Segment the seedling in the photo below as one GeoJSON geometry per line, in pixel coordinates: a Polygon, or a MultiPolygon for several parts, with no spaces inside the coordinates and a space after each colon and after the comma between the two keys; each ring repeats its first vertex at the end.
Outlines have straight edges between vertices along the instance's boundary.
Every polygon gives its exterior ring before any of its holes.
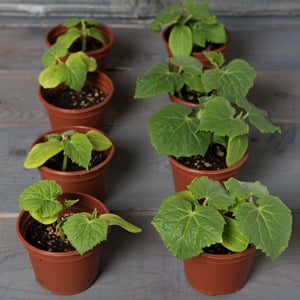
{"type": "Polygon", "coordinates": [[[195,45],[203,49],[206,47],[208,42],[216,44],[223,44],[226,42],[227,38],[226,32],[223,24],[219,22],[216,16],[211,11],[207,3],[208,2],[200,2],[196,0],[186,0],[181,3],[172,4],[160,10],[154,20],[149,24],[149,28],[155,32],[161,33],[162,27],[172,26],[168,39],[168,43],[173,56],[184,55],[190,55],[195,45]]]}
{"type": "Polygon", "coordinates": [[[290,209],[277,197],[269,194],[268,189],[259,182],[244,182],[231,178],[224,182],[224,187],[220,182],[211,180],[206,177],[200,177],[193,180],[186,191],[178,192],[165,198],[152,222],[167,248],[175,256],[180,259],[184,259],[197,256],[203,252],[205,248],[219,243],[232,252],[240,252],[246,250],[250,244],[262,251],[274,261],[287,247],[292,232],[292,217],[290,209]]]}
{"type": "Polygon", "coordinates": [[[102,24],[94,19],[79,19],[75,18],[66,20],[63,24],[67,29],[67,30],[64,34],[59,36],[55,43],[55,44],[59,44],[67,50],[70,48],[73,43],[77,40],[81,40],[81,51],[86,52],[87,38],[92,38],[98,41],[104,46],[107,42],[105,37],[102,33],[97,27],[102,24]]]}
{"type": "Polygon", "coordinates": [[[112,145],[111,141],[103,134],[95,130],[90,130],[85,133],[80,133],[73,130],[69,130],[61,133],[53,133],[45,136],[45,141],[34,145],[29,152],[24,162],[24,167],[30,169],[40,167],[51,158],[60,153],[63,152],[63,160],[61,170],[66,172],[67,168],[68,159],[80,166],[88,170],[92,155],[92,151],[104,151],[110,149],[112,145]]]}
{"type": "Polygon", "coordinates": [[[137,233],[142,232],[140,228],[128,222],[119,216],[111,213],[99,214],[95,209],[92,213],[84,212],[76,213],[68,215],[66,218],[60,218],[64,210],[70,207],[79,201],[78,199],[67,199],[62,203],[58,200],[58,196],[62,194],[62,187],[52,180],[41,180],[28,187],[20,194],[19,201],[20,208],[28,211],[31,216],[40,223],[48,225],[49,224],[56,223],[56,227],[62,238],[67,238],[73,247],[82,255],[107,238],[108,230],[109,226],[117,225],[132,233],[137,233]]]}

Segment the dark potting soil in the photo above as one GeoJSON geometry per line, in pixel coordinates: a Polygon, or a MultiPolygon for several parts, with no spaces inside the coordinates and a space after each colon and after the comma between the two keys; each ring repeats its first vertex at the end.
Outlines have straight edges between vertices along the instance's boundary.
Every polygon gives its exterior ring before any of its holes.
{"type": "Polygon", "coordinates": [[[180,163],[190,168],[198,170],[217,170],[226,168],[226,149],[223,145],[217,144],[212,144],[207,151],[207,153],[203,156],[199,155],[195,155],[191,157],[180,157],[176,160],[180,163]]]}
{"type": "Polygon", "coordinates": [[[221,47],[224,44],[219,44],[208,42],[207,42],[205,46],[206,47],[202,47],[195,45],[194,46],[192,52],[199,52],[208,51],[212,51],[221,47]]]}
{"type": "MultiPolygon", "coordinates": [[[[46,167],[56,170],[61,170],[63,162],[63,154],[62,152],[58,154],[49,159],[45,164],[46,167]]],[[[107,156],[105,151],[101,152],[99,151],[92,151],[92,158],[89,165],[89,169],[99,164],[103,161],[104,161],[107,156]]],[[[75,171],[84,170],[84,168],[79,166],[75,163],[73,163],[69,158],[67,164],[67,170],[65,171],[75,171]]]]}
{"type": "Polygon", "coordinates": [[[66,238],[62,239],[59,232],[56,228],[56,223],[51,224],[47,225],[42,224],[37,221],[33,219],[29,226],[26,234],[25,238],[30,244],[39,249],[51,252],[64,252],[76,250],[74,248],[66,238]]]}
{"type": "MultiPolygon", "coordinates": [[[[92,51],[102,48],[103,44],[99,41],[95,39],[91,38],[88,38],[87,41],[86,45],[86,49],[85,52],[92,51]]],[[[73,43],[68,50],[71,52],[75,52],[82,51],[82,39],[77,39],[77,40],[73,42],[73,43]]]]}
{"type": "Polygon", "coordinates": [[[209,247],[207,247],[203,249],[205,253],[214,254],[229,254],[233,253],[233,252],[223,246],[224,245],[218,244],[214,244],[216,245],[212,245],[209,247]]]}
{"type": "Polygon", "coordinates": [[[184,100],[185,101],[196,104],[199,104],[199,100],[201,97],[210,96],[209,94],[200,93],[200,92],[191,91],[187,91],[187,89],[183,88],[181,91],[181,95],[176,95],[177,97],[184,100]]]}
{"type": "Polygon", "coordinates": [[[97,88],[89,86],[84,86],[80,92],[74,90],[67,87],[63,87],[56,90],[51,96],[48,100],[49,103],[61,108],[68,109],[78,109],[87,108],[98,104],[104,101],[106,97],[105,93],[97,88]]]}

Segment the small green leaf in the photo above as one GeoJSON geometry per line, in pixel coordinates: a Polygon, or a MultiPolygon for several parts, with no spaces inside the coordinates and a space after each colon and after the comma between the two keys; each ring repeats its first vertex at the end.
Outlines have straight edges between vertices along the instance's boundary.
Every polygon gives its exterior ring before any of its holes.
{"type": "Polygon", "coordinates": [[[248,134],[243,134],[245,135],[239,135],[234,137],[230,137],[227,144],[226,151],[226,165],[229,167],[234,165],[242,159],[246,152],[248,148],[248,134]]]}
{"type": "Polygon", "coordinates": [[[176,65],[177,66],[181,69],[181,72],[188,73],[190,73],[194,75],[202,75],[203,65],[197,58],[190,56],[175,56],[170,59],[172,64],[176,65]]]}
{"type": "Polygon", "coordinates": [[[65,81],[66,75],[66,69],[64,64],[58,63],[60,64],[50,66],[44,69],[40,74],[38,80],[40,84],[43,88],[54,88],[65,81]]]}
{"type": "Polygon", "coordinates": [[[81,19],[77,18],[73,18],[66,20],[63,24],[64,26],[69,28],[72,27],[79,25],[81,23],[81,19]]]}
{"type": "Polygon", "coordinates": [[[262,185],[259,181],[251,182],[240,181],[234,178],[231,178],[224,182],[223,183],[231,195],[233,197],[240,201],[245,201],[245,199],[250,199],[254,196],[259,197],[270,194],[266,186],[262,185]]]}
{"type": "Polygon", "coordinates": [[[58,37],[56,43],[60,48],[69,49],[74,42],[81,37],[81,31],[77,28],[70,28],[68,31],[58,37]]]}
{"type": "Polygon", "coordinates": [[[223,44],[225,43],[227,39],[226,32],[224,27],[222,23],[210,24],[205,23],[202,21],[197,21],[199,22],[195,22],[192,26],[192,31],[193,43],[201,47],[205,48],[206,46],[206,42],[210,42],[218,44],[223,44]]]}
{"type": "Polygon", "coordinates": [[[204,22],[209,24],[213,24],[217,22],[217,17],[213,16],[211,11],[207,3],[208,2],[198,2],[194,0],[186,0],[183,2],[183,6],[187,11],[187,12],[197,20],[200,20],[204,22]]]}
{"type": "Polygon", "coordinates": [[[225,216],[226,225],[224,226],[223,239],[222,245],[231,251],[236,252],[241,252],[247,249],[247,248],[249,244],[249,240],[247,236],[243,233],[240,231],[239,226],[236,220],[225,216]]]}
{"type": "Polygon", "coordinates": [[[189,156],[198,154],[202,155],[206,152],[210,142],[210,133],[202,132],[198,130],[199,123],[199,119],[193,116],[193,110],[187,106],[177,103],[172,103],[161,107],[149,120],[148,126],[151,143],[159,154],[172,155],[176,157],[185,156],[189,156]]]}
{"type": "Polygon", "coordinates": [[[269,195],[264,195],[254,203],[253,202],[241,204],[235,208],[234,213],[239,225],[240,229],[248,236],[251,243],[254,243],[257,249],[261,249],[266,255],[271,257],[274,261],[287,247],[291,235],[292,227],[292,218],[290,209],[277,197],[269,195]]]}
{"type": "Polygon", "coordinates": [[[92,37],[102,43],[102,45],[106,45],[107,43],[107,41],[105,37],[99,29],[94,27],[91,27],[86,30],[88,36],[92,37]]]}
{"type": "Polygon", "coordinates": [[[187,25],[176,24],[171,30],[168,41],[171,52],[173,56],[184,56],[184,55],[188,56],[191,54],[193,46],[193,41],[192,32],[190,28],[191,27],[185,26],[187,25]]]}
{"type": "Polygon", "coordinates": [[[137,78],[135,93],[134,98],[144,98],[153,97],[161,93],[169,93],[173,94],[178,91],[182,88],[184,84],[183,80],[176,70],[172,70],[169,66],[169,64],[165,62],[161,62],[153,65],[149,71],[144,75],[137,78]]]}
{"type": "Polygon", "coordinates": [[[104,151],[109,149],[112,147],[112,143],[109,138],[108,138],[103,134],[95,130],[91,130],[86,133],[86,135],[93,146],[93,150],[98,151],[104,151]]]}
{"type": "Polygon", "coordinates": [[[243,135],[248,133],[249,129],[248,125],[244,121],[239,118],[235,116],[236,113],[234,108],[230,104],[228,101],[221,97],[215,97],[207,101],[201,114],[201,121],[199,125],[199,130],[214,132],[216,134],[222,136],[234,137],[239,135],[243,135]]]}
{"type": "Polygon", "coordinates": [[[216,52],[212,52],[204,51],[203,53],[207,59],[208,59],[211,64],[217,68],[221,68],[223,66],[224,62],[224,57],[222,53],[220,52],[221,53],[216,52]]]}
{"type": "Polygon", "coordinates": [[[81,255],[88,251],[107,238],[108,226],[107,222],[99,218],[93,219],[87,214],[77,213],[67,218],[63,226],[63,230],[72,245],[81,255]]]}
{"type": "Polygon", "coordinates": [[[91,158],[93,146],[86,135],[81,133],[76,133],[69,139],[64,139],[63,141],[64,149],[64,153],[74,162],[80,166],[85,167],[83,168],[88,169],[91,158]]]}
{"type": "Polygon", "coordinates": [[[46,53],[42,56],[42,62],[45,67],[51,66],[52,65],[56,65],[59,60],[59,58],[64,57],[68,52],[68,47],[65,47],[65,46],[58,43],[55,43],[54,45],[50,47],[46,53]]]}
{"type": "Polygon", "coordinates": [[[221,214],[211,207],[205,206],[199,206],[193,207],[189,200],[182,199],[183,194],[181,193],[178,195],[174,194],[165,199],[151,223],[160,235],[166,246],[173,255],[180,259],[183,259],[199,255],[204,250],[202,249],[213,244],[222,242],[222,234],[225,221],[221,214]]]}
{"type": "Polygon", "coordinates": [[[51,139],[51,140],[41,143],[39,143],[33,146],[29,152],[23,164],[25,168],[30,169],[36,168],[41,166],[49,159],[59,153],[63,150],[63,146],[62,142],[56,139],[51,139]]]}
{"type": "Polygon", "coordinates": [[[156,17],[148,26],[149,29],[155,32],[160,32],[161,30],[161,25],[169,25],[177,22],[183,13],[182,5],[179,3],[174,3],[162,9],[157,13],[156,17]]]}
{"type": "Polygon", "coordinates": [[[220,182],[218,181],[209,180],[205,175],[201,177],[195,178],[192,182],[188,187],[188,188],[193,194],[197,199],[205,199],[205,203],[207,203],[207,205],[219,210],[226,210],[236,202],[226,191],[220,182]]]}
{"type": "Polygon", "coordinates": [[[101,214],[99,218],[105,221],[110,225],[117,225],[121,227],[129,232],[134,233],[140,233],[142,230],[138,227],[128,222],[124,219],[119,216],[114,214],[107,213],[105,214],[101,214]]]}

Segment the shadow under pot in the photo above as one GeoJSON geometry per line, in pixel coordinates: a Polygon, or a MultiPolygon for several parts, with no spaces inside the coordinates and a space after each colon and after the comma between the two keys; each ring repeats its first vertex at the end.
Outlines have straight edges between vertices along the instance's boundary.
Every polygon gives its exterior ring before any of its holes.
{"type": "Polygon", "coordinates": [[[105,112],[114,92],[114,85],[110,77],[103,73],[98,71],[88,74],[86,82],[86,86],[96,88],[98,89],[100,95],[88,95],[88,97],[94,97],[98,96],[103,99],[97,103],[87,107],[79,108],[63,108],[54,103],[56,102],[55,95],[60,93],[63,88],[63,86],[51,89],[45,89],[39,85],[38,96],[48,114],[49,119],[52,129],[65,126],[72,126],[77,125],[93,127],[98,129],[102,129],[104,125],[105,112]]]}
{"type": "MultiPolygon", "coordinates": [[[[50,179],[54,180],[61,185],[64,192],[78,192],[90,194],[96,197],[102,201],[105,197],[105,191],[107,180],[107,174],[109,165],[113,157],[115,150],[113,143],[110,149],[102,152],[102,158],[101,162],[93,166],[87,170],[83,169],[74,171],[63,171],[55,169],[49,167],[44,165],[39,167],[38,170],[40,174],[42,179],[50,179]]],[[[88,127],[80,126],[75,126],[71,127],[62,127],[58,128],[48,131],[41,135],[33,142],[32,147],[37,144],[45,141],[45,136],[52,133],[61,133],[72,129],[80,133],[85,133],[90,130],[94,130],[96,129],[88,127]]],[[[109,140],[109,138],[106,134],[99,130],[96,130],[99,132],[106,136],[109,140]]]]}

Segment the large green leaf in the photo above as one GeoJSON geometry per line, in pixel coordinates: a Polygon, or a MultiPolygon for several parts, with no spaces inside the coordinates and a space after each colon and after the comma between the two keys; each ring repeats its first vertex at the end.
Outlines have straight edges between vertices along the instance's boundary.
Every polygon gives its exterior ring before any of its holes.
{"type": "Polygon", "coordinates": [[[203,65],[197,58],[190,56],[176,56],[171,58],[171,63],[172,63],[180,68],[180,70],[184,72],[185,73],[190,73],[196,75],[202,75],[203,65]]]}
{"type": "Polygon", "coordinates": [[[182,5],[180,3],[177,3],[170,5],[160,10],[157,14],[155,19],[150,23],[148,27],[155,32],[160,32],[161,30],[161,25],[167,25],[172,24],[177,22],[182,15],[183,13],[182,5]]]}
{"type": "Polygon", "coordinates": [[[91,158],[93,146],[86,135],[81,133],[74,133],[70,139],[65,139],[63,140],[64,148],[64,153],[74,162],[80,166],[85,167],[83,168],[88,169],[91,158]]]}
{"type": "Polygon", "coordinates": [[[184,55],[188,56],[191,54],[193,47],[193,39],[192,32],[190,27],[186,25],[176,24],[172,29],[169,36],[168,42],[171,52],[173,56],[184,56],[184,55]]]}
{"type": "Polygon", "coordinates": [[[203,251],[202,249],[213,244],[222,242],[222,233],[225,222],[221,214],[211,207],[205,206],[198,206],[194,207],[189,201],[182,198],[184,194],[180,193],[181,194],[169,196],[162,204],[152,222],[152,224],[157,230],[166,246],[174,256],[180,259],[184,259],[198,255],[203,251]]]}
{"type": "Polygon", "coordinates": [[[199,130],[209,131],[221,136],[235,137],[235,136],[247,134],[249,130],[248,125],[244,121],[239,118],[235,117],[235,110],[228,101],[221,97],[215,97],[207,101],[202,112],[200,121],[199,126],[199,130]]]}
{"type": "Polygon", "coordinates": [[[207,41],[218,44],[222,44],[226,42],[227,38],[226,33],[224,27],[222,23],[212,24],[207,24],[201,21],[200,21],[193,24],[192,29],[193,43],[199,46],[204,48],[206,47],[206,43],[207,41]]]}
{"type": "Polygon", "coordinates": [[[108,138],[103,134],[95,130],[91,130],[87,132],[86,135],[93,146],[93,150],[98,151],[104,151],[112,147],[112,143],[109,138],[108,138]]]}
{"type": "Polygon", "coordinates": [[[245,154],[248,148],[248,134],[243,134],[245,135],[239,135],[234,137],[230,137],[227,144],[226,151],[226,164],[228,167],[232,166],[241,160],[242,158],[245,154]]]}
{"type": "Polygon", "coordinates": [[[149,120],[148,125],[151,143],[159,154],[172,155],[176,157],[183,156],[189,156],[199,154],[204,155],[210,142],[210,133],[202,132],[198,130],[199,123],[199,119],[198,119],[192,115],[192,109],[184,105],[177,103],[172,103],[161,107],[149,120]]]}
{"type": "Polygon", "coordinates": [[[192,182],[188,187],[188,188],[193,194],[197,199],[205,199],[205,203],[209,206],[213,207],[219,210],[226,210],[234,204],[235,200],[227,193],[222,184],[218,181],[209,180],[207,177],[203,176],[201,177],[195,178],[192,182]]]}
{"type": "Polygon", "coordinates": [[[183,80],[180,75],[169,67],[168,63],[164,62],[160,62],[153,65],[149,71],[144,75],[137,78],[135,93],[134,98],[144,98],[153,97],[161,93],[169,93],[173,94],[178,91],[182,88],[184,84],[183,80]]]}
{"type": "Polygon", "coordinates": [[[251,182],[240,181],[234,178],[231,178],[224,182],[223,183],[228,191],[229,191],[230,195],[238,200],[243,201],[246,199],[251,199],[253,196],[260,197],[264,195],[268,195],[270,193],[269,192],[266,186],[262,185],[259,181],[251,182]]]}
{"type": "Polygon", "coordinates": [[[65,81],[66,75],[66,68],[64,64],[60,63],[56,65],[52,65],[44,69],[40,74],[38,79],[40,84],[43,88],[54,88],[58,86],[60,84],[65,81]]]}
{"type": "Polygon", "coordinates": [[[20,208],[30,212],[31,215],[40,222],[46,224],[53,223],[57,219],[59,211],[62,209],[62,204],[55,198],[62,194],[62,190],[60,186],[56,182],[52,180],[43,180],[33,184],[27,188],[20,194],[19,199],[19,204],[20,208]]]}
{"type": "Polygon", "coordinates": [[[69,49],[74,42],[81,37],[81,31],[77,28],[69,28],[67,32],[62,35],[59,36],[56,42],[61,47],[66,48],[64,49],[69,49]]]}
{"type": "Polygon", "coordinates": [[[68,217],[66,221],[63,225],[63,230],[72,245],[81,255],[91,249],[102,241],[106,240],[107,236],[108,228],[108,224],[103,220],[99,218],[91,219],[88,214],[75,214],[69,217],[68,217]]]}
{"type": "Polygon", "coordinates": [[[207,93],[213,90],[216,90],[218,95],[222,96],[230,101],[235,102],[239,98],[244,98],[247,94],[250,88],[253,86],[254,80],[256,76],[256,72],[254,68],[250,66],[247,62],[241,59],[234,59],[227,65],[222,68],[208,69],[203,73],[202,80],[207,93]]]}
{"type": "Polygon", "coordinates": [[[235,208],[234,213],[241,229],[249,238],[250,242],[255,244],[256,248],[262,250],[266,255],[271,257],[272,260],[276,259],[285,249],[288,245],[291,234],[292,226],[292,217],[289,208],[276,197],[269,195],[264,195],[254,203],[254,202],[241,204],[235,208]]]}
{"type": "Polygon", "coordinates": [[[49,159],[59,153],[63,150],[63,146],[62,142],[56,139],[51,139],[51,140],[34,145],[29,152],[24,162],[24,167],[30,169],[37,168],[41,166],[49,159]]]}

